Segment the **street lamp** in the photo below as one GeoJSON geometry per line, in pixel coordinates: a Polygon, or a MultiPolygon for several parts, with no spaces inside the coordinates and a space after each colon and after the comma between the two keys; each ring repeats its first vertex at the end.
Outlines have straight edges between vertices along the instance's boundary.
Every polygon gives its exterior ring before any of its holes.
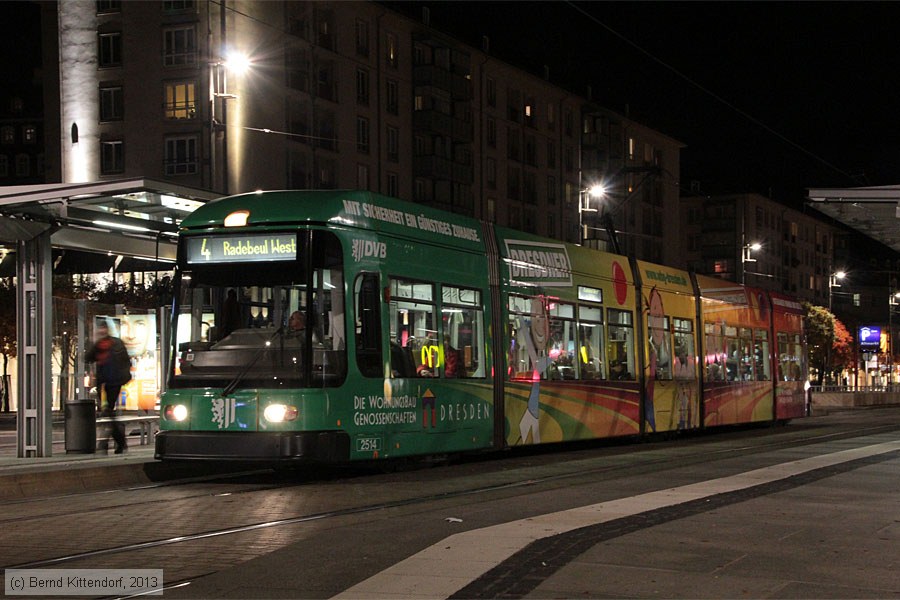
{"type": "Polygon", "coordinates": [[[741,268],[742,274],[742,279],[741,283],[744,284],[746,277],[746,263],[751,262],[756,262],[756,259],[752,257],[751,252],[759,251],[762,247],[762,244],[758,242],[754,242],[749,244],[744,244],[742,248],[741,268]]]}
{"type": "Polygon", "coordinates": [[[228,92],[227,77],[229,72],[235,75],[239,76],[247,72],[252,63],[247,55],[236,51],[229,51],[223,59],[209,62],[209,97],[210,139],[210,188],[216,190],[216,171],[218,164],[216,157],[217,133],[221,131],[222,147],[221,159],[222,167],[221,171],[222,179],[221,192],[228,194],[228,163],[226,122],[227,108],[225,102],[229,99],[234,99],[238,96],[228,92]],[[217,115],[217,99],[221,99],[221,119],[217,115]]]}
{"type": "Polygon", "coordinates": [[[839,281],[843,280],[846,276],[846,271],[838,271],[831,274],[829,278],[828,301],[829,299],[828,308],[830,313],[832,311],[833,295],[833,288],[837,287],[841,287],[839,281]]]}
{"type": "Polygon", "coordinates": [[[895,306],[900,305],[900,291],[896,292],[892,291],[889,297],[889,336],[888,340],[889,344],[889,386],[893,386],[893,378],[894,370],[893,359],[894,355],[893,346],[893,340],[894,336],[892,322],[892,315],[895,306]]]}
{"type": "Polygon", "coordinates": [[[587,226],[585,222],[583,213],[588,212],[596,213],[599,209],[590,207],[590,198],[599,199],[606,195],[606,187],[602,184],[597,183],[588,188],[581,190],[579,197],[579,227],[581,234],[581,244],[583,245],[587,237],[587,226]]]}

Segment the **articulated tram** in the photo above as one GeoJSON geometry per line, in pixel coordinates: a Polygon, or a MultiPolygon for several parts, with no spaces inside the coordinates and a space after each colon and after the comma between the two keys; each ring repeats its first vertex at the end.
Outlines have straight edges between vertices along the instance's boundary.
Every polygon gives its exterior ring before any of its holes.
{"type": "Polygon", "coordinates": [[[172,345],[156,447],[156,458],[347,461],[497,449],[512,446],[681,431],[735,424],[786,420],[805,415],[806,362],[801,308],[794,298],[540,237],[363,191],[282,191],[229,196],[201,207],[181,224],[170,337],[172,345]]]}

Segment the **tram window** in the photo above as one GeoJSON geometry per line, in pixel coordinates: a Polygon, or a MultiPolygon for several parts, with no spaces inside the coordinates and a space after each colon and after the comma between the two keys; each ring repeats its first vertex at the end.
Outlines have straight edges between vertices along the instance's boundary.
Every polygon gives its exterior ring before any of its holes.
{"type": "Polygon", "coordinates": [[[726,376],[726,356],[725,347],[724,325],[720,323],[706,323],[704,326],[705,342],[705,357],[706,381],[716,382],[717,381],[724,381],[726,376]]]}
{"type": "Polygon", "coordinates": [[[442,300],[441,311],[442,331],[444,343],[442,358],[442,376],[449,378],[484,378],[486,371],[485,360],[483,354],[483,311],[480,291],[452,286],[442,286],[442,300]]]}
{"type": "Polygon", "coordinates": [[[607,355],[610,361],[610,379],[617,380],[634,380],[636,370],[635,366],[633,316],[631,312],[615,309],[608,309],[607,316],[608,327],[607,348],[607,355]]]}
{"type": "Polygon", "coordinates": [[[777,335],[778,349],[779,379],[783,381],[798,381],[802,380],[802,369],[801,362],[802,348],[799,334],[791,334],[779,332],[777,335]]]}
{"type": "Polygon", "coordinates": [[[739,366],[740,354],[738,336],[738,331],[737,327],[725,325],[725,337],[726,359],[725,363],[726,369],[725,377],[728,382],[734,382],[739,380],[739,366]]]}
{"type": "Polygon", "coordinates": [[[602,342],[603,326],[602,308],[582,305],[579,309],[579,350],[578,354],[579,374],[579,379],[586,380],[599,380],[607,378],[605,373],[604,346],[602,342]]]}
{"type": "Polygon", "coordinates": [[[341,385],[346,375],[346,350],[341,246],[339,240],[330,232],[308,232],[297,236],[299,250],[295,260],[254,262],[239,270],[230,264],[196,264],[183,272],[176,299],[177,320],[173,340],[177,352],[171,380],[172,387],[221,386],[232,388],[318,387],[341,385]]]}
{"type": "Polygon", "coordinates": [[[755,377],[757,381],[767,381],[771,380],[769,353],[769,349],[768,332],[763,329],[755,329],[754,334],[753,357],[755,377]]]}
{"type": "Polygon", "coordinates": [[[694,350],[693,322],[690,320],[673,317],[674,338],[673,367],[675,379],[693,379],[695,375],[694,363],[695,359],[694,350]]]}
{"type": "Polygon", "coordinates": [[[435,319],[433,284],[392,278],[390,282],[390,295],[389,317],[391,330],[392,364],[398,354],[403,357],[402,362],[392,365],[392,374],[396,377],[408,377],[413,376],[432,377],[437,375],[443,350],[441,342],[438,337],[437,323],[435,319]],[[415,369],[411,375],[408,368],[410,358],[415,369]]]}
{"type": "Polygon", "coordinates": [[[740,328],[738,368],[738,379],[741,381],[750,381],[754,379],[753,365],[753,352],[752,348],[753,344],[751,329],[747,328],[740,328]]]}
{"type": "Polygon", "coordinates": [[[382,377],[381,322],[380,295],[378,274],[364,273],[357,277],[354,289],[356,312],[355,325],[357,364],[361,374],[366,377],[382,377]]]}
{"type": "Polygon", "coordinates": [[[656,360],[655,373],[655,379],[660,380],[668,380],[672,379],[671,361],[672,357],[669,327],[669,318],[664,316],[658,316],[648,315],[648,335],[647,337],[651,356],[651,360],[656,360]]]}
{"type": "Polygon", "coordinates": [[[527,297],[510,295],[509,300],[509,334],[510,344],[508,354],[508,368],[511,379],[531,381],[536,377],[547,379],[550,360],[547,350],[550,338],[549,319],[549,299],[544,296],[527,297]]]}
{"type": "Polygon", "coordinates": [[[550,301],[548,307],[550,339],[548,346],[548,353],[550,360],[548,378],[555,380],[576,380],[576,336],[575,307],[570,304],[566,304],[555,301],[550,301]]]}

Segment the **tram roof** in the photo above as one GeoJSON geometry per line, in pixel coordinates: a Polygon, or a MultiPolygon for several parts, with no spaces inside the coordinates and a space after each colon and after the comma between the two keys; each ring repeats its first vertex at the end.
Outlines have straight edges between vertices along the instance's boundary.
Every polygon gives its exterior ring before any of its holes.
{"type": "Polygon", "coordinates": [[[181,222],[181,232],[223,227],[226,216],[238,211],[248,211],[246,224],[250,226],[274,226],[305,223],[319,223],[366,229],[389,234],[431,238],[462,243],[471,247],[473,243],[483,246],[480,222],[473,218],[365,191],[355,190],[286,190],[248,193],[221,198],[203,205],[181,222]]]}

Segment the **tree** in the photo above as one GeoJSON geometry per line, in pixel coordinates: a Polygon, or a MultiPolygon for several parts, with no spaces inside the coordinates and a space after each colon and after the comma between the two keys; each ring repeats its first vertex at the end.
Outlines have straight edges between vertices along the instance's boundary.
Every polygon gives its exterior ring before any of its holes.
{"type": "Polygon", "coordinates": [[[804,326],[806,333],[810,366],[816,369],[818,376],[818,384],[823,384],[826,376],[833,377],[834,372],[848,368],[852,368],[854,359],[853,352],[853,338],[842,322],[838,319],[825,307],[804,303],[804,326]]]}
{"type": "Polygon", "coordinates": [[[0,387],[0,403],[2,403],[2,412],[10,412],[10,378],[8,372],[8,366],[9,360],[17,355],[16,289],[12,278],[0,279],[0,353],[3,357],[2,378],[2,387],[0,387]]]}

